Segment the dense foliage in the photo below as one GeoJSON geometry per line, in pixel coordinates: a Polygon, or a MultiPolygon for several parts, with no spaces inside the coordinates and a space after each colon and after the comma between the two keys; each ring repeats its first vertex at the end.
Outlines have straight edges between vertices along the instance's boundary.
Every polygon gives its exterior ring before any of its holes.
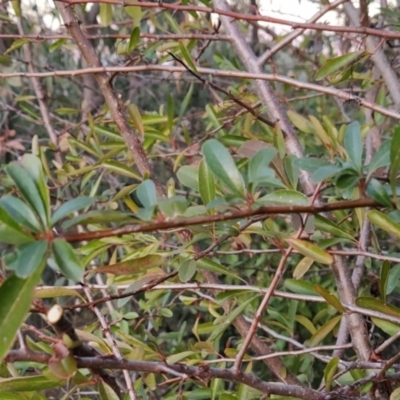
{"type": "Polygon", "coordinates": [[[260,14],[256,1],[227,4],[225,0],[162,2],[107,0],[94,2],[71,0],[31,5],[15,0],[0,6],[0,159],[0,239],[2,255],[2,282],[0,288],[0,398],[9,399],[316,399],[399,399],[399,330],[400,224],[398,175],[400,167],[400,85],[397,72],[398,9],[382,0],[379,16],[372,15],[371,2],[321,1],[320,11],[304,24],[260,14]],[[327,14],[344,25],[324,25],[327,14]]]}

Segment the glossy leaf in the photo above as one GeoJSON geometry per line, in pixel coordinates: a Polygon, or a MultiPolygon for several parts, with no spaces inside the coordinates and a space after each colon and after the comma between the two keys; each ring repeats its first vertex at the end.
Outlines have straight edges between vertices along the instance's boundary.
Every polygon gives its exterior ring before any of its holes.
{"type": "Polygon", "coordinates": [[[391,336],[397,335],[400,330],[400,325],[384,320],[373,317],[371,317],[372,322],[379,328],[387,334],[391,336]]]}
{"type": "Polygon", "coordinates": [[[204,159],[200,163],[198,173],[199,191],[204,205],[206,205],[215,199],[215,185],[214,178],[207,164],[204,159]]]}
{"type": "Polygon", "coordinates": [[[319,285],[314,285],[314,290],[326,300],[328,304],[329,304],[335,308],[335,309],[341,313],[345,313],[347,311],[346,310],[337,297],[321,286],[319,285]]]}
{"type": "Polygon", "coordinates": [[[400,264],[397,264],[391,268],[389,274],[389,275],[386,292],[387,295],[391,294],[396,287],[399,281],[400,273],[400,264]]]}
{"type": "Polygon", "coordinates": [[[368,172],[371,172],[370,173],[375,171],[379,168],[386,167],[391,164],[390,163],[390,152],[391,142],[390,140],[386,140],[377,150],[374,155],[369,165],[368,166],[368,172]]]}
{"type": "Polygon", "coordinates": [[[42,229],[39,222],[37,217],[30,207],[24,202],[18,198],[10,195],[6,195],[1,197],[0,204],[14,220],[28,230],[37,233],[41,233],[42,229]]]}
{"type": "Polygon", "coordinates": [[[46,260],[46,254],[48,247],[48,241],[40,240],[19,245],[16,250],[16,257],[13,261],[14,270],[17,276],[23,279],[26,278],[36,271],[46,260]]]}
{"type": "Polygon", "coordinates": [[[104,3],[100,3],[99,18],[101,23],[104,27],[108,27],[110,25],[112,18],[112,12],[113,14],[112,5],[110,4],[104,3]]]}
{"type": "Polygon", "coordinates": [[[206,161],[212,173],[235,194],[244,197],[246,192],[243,178],[236,166],[236,165],[230,153],[221,143],[214,139],[210,139],[203,144],[202,151],[206,161]]]}
{"type": "Polygon", "coordinates": [[[314,286],[311,282],[303,280],[290,279],[286,279],[283,284],[285,288],[286,288],[292,292],[295,293],[307,295],[311,295],[315,296],[315,293],[314,286]]]}
{"type": "Polygon", "coordinates": [[[52,243],[52,251],[54,258],[54,260],[60,271],[68,278],[72,280],[78,282],[82,280],[83,274],[83,269],[71,245],[65,241],[61,239],[55,239],[52,243]]]}
{"type": "Polygon", "coordinates": [[[293,278],[298,279],[302,278],[304,275],[304,274],[308,272],[314,262],[314,260],[312,258],[308,257],[304,257],[297,265],[294,270],[293,273],[293,278]]]}
{"type": "Polygon", "coordinates": [[[357,52],[348,53],[334,58],[328,59],[326,63],[318,70],[314,76],[314,80],[320,80],[341,70],[348,66],[350,63],[354,63],[362,57],[368,53],[361,51],[355,51],[357,52]]]}
{"type": "Polygon", "coordinates": [[[355,304],[360,307],[365,308],[383,313],[384,314],[392,316],[398,318],[400,318],[400,309],[386,303],[381,300],[370,297],[359,297],[355,299],[355,304]]]}
{"type": "Polygon", "coordinates": [[[248,180],[251,184],[252,182],[257,183],[261,182],[275,175],[274,171],[267,166],[272,162],[278,151],[272,147],[267,147],[257,152],[250,160],[248,170],[248,180]]]}
{"type": "MultiPolygon", "coordinates": [[[[65,385],[66,381],[59,381],[50,379],[42,375],[37,376],[22,376],[7,378],[1,378],[0,383],[0,393],[5,392],[29,392],[34,391],[38,392],[43,390],[56,388],[65,385]]],[[[26,399],[26,397],[23,398],[26,399]]]]}
{"type": "Polygon", "coordinates": [[[148,179],[144,181],[140,184],[136,190],[137,197],[138,197],[141,203],[145,208],[155,206],[157,205],[157,194],[155,185],[153,181],[148,179]]]}
{"type": "Polygon", "coordinates": [[[115,161],[105,161],[100,165],[110,171],[114,172],[120,175],[126,176],[134,179],[140,181],[142,180],[140,176],[133,171],[132,168],[130,168],[123,164],[115,161]]]}
{"type": "Polygon", "coordinates": [[[35,239],[33,236],[22,229],[18,224],[9,214],[6,209],[0,206],[0,241],[4,243],[13,244],[19,244],[29,242],[35,239]]]}
{"type": "Polygon", "coordinates": [[[390,163],[391,161],[390,170],[390,175],[389,173],[390,183],[395,203],[397,203],[397,192],[396,188],[397,184],[397,175],[400,168],[400,126],[397,126],[394,130],[394,132],[391,144],[390,153],[390,163]]]}
{"type": "Polygon", "coordinates": [[[187,260],[182,263],[179,268],[179,277],[182,283],[183,282],[187,282],[191,280],[195,275],[197,271],[197,268],[196,261],[192,259],[193,260],[187,260]]]}
{"type": "Polygon", "coordinates": [[[128,53],[132,53],[138,44],[140,40],[140,29],[137,25],[136,27],[134,27],[131,33],[130,38],[128,44],[128,53]]]}
{"type": "Polygon", "coordinates": [[[83,197],[78,197],[70,200],[61,205],[54,213],[51,218],[51,226],[53,226],[60,220],[77,211],[87,207],[94,203],[94,199],[90,197],[86,197],[82,196],[83,197]]]}
{"type": "Polygon", "coordinates": [[[381,300],[385,302],[386,300],[387,289],[389,276],[390,269],[390,265],[389,261],[385,260],[382,264],[380,272],[380,288],[381,300]]]}
{"type": "Polygon", "coordinates": [[[136,128],[139,132],[142,138],[143,136],[144,138],[145,132],[142,117],[138,108],[135,104],[129,104],[127,107],[128,112],[130,117],[136,128]]]}
{"type": "Polygon", "coordinates": [[[392,207],[392,201],[389,195],[382,184],[376,179],[375,178],[371,178],[369,182],[366,190],[366,194],[370,197],[378,202],[382,205],[386,207],[392,207]]]}
{"type": "Polygon", "coordinates": [[[42,223],[44,227],[47,227],[47,211],[41,195],[39,191],[38,185],[36,185],[28,171],[19,164],[14,162],[5,167],[7,173],[15,183],[21,194],[25,200],[32,208],[42,223]]]}
{"type": "Polygon", "coordinates": [[[105,382],[101,379],[100,378],[98,387],[99,389],[99,396],[100,400],[119,400],[119,397],[111,387],[105,382]]]}
{"type": "Polygon", "coordinates": [[[247,307],[257,296],[253,296],[253,297],[244,302],[227,315],[222,318],[222,322],[214,326],[214,329],[208,339],[211,342],[218,338],[234,321],[238,316],[242,314],[247,307]]]}
{"type": "Polygon", "coordinates": [[[197,192],[199,191],[198,174],[198,169],[194,167],[190,166],[183,166],[178,170],[177,175],[178,178],[180,182],[181,183],[185,186],[190,188],[197,192]]]}
{"type": "Polygon", "coordinates": [[[328,219],[320,215],[316,215],[315,218],[315,227],[320,230],[329,233],[334,236],[345,238],[350,240],[353,241],[355,240],[354,235],[346,231],[336,224],[328,219]]]}
{"type": "Polygon", "coordinates": [[[280,189],[282,190],[277,190],[257,200],[263,204],[268,204],[276,206],[286,205],[301,206],[305,206],[309,205],[309,200],[307,196],[300,192],[293,190],[280,189]]]}
{"type": "Polygon", "coordinates": [[[367,217],[369,221],[381,229],[397,237],[398,238],[400,238],[400,224],[397,223],[392,221],[388,216],[379,211],[375,210],[372,210],[367,213],[367,217]]]}
{"type": "Polygon", "coordinates": [[[179,42],[179,46],[180,52],[186,64],[189,68],[191,70],[197,73],[197,69],[195,64],[190,54],[185,46],[182,42],[179,42]]]}
{"type": "Polygon", "coordinates": [[[361,128],[359,122],[356,121],[349,124],[346,129],[344,140],[344,146],[347,153],[349,157],[350,161],[355,167],[356,171],[361,172],[362,166],[362,158],[363,150],[361,134],[361,128]]]}
{"type": "Polygon", "coordinates": [[[100,273],[107,273],[117,275],[130,275],[139,273],[144,271],[148,269],[158,267],[162,265],[164,261],[163,257],[159,255],[151,254],[153,255],[148,255],[124,261],[106,266],[99,267],[93,270],[87,271],[91,273],[93,272],[100,273]]]}
{"type": "Polygon", "coordinates": [[[317,331],[310,339],[309,342],[309,347],[313,347],[317,345],[330,333],[331,333],[336,326],[340,321],[342,317],[341,315],[334,317],[331,319],[326,323],[319,329],[317,331]]]}
{"type": "Polygon", "coordinates": [[[13,343],[17,331],[23,322],[31,306],[34,290],[40,279],[43,268],[45,264],[43,259],[42,264],[26,279],[22,279],[14,275],[9,276],[0,287],[0,297],[2,300],[0,303],[0,360],[3,360],[13,343]]]}
{"type": "Polygon", "coordinates": [[[333,257],[327,252],[316,245],[310,242],[304,240],[298,239],[288,238],[284,240],[296,250],[305,256],[312,258],[315,261],[324,264],[333,264],[333,257]]]}
{"type": "Polygon", "coordinates": [[[324,371],[324,379],[325,383],[326,391],[330,391],[333,378],[338,368],[339,362],[340,361],[338,357],[333,357],[328,363],[324,371]]]}

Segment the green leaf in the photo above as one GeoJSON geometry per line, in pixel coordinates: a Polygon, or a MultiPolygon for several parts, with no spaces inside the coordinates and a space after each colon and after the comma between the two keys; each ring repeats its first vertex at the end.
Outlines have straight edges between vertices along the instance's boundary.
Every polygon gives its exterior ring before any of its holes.
{"type": "Polygon", "coordinates": [[[378,202],[383,206],[392,208],[393,204],[391,199],[389,195],[382,184],[376,179],[375,178],[371,178],[369,182],[366,190],[366,194],[373,199],[378,202]]]}
{"type": "Polygon", "coordinates": [[[381,300],[370,297],[359,297],[355,300],[355,304],[360,307],[380,312],[384,314],[398,318],[400,318],[400,309],[388,304],[381,300]]]}
{"type": "Polygon", "coordinates": [[[136,192],[136,194],[140,201],[142,205],[146,208],[156,206],[158,202],[157,201],[157,194],[155,185],[153,181],[149,179],[148,179],[144,181],[137,187],[136,192]]]}
{"type": "Polygon", "coordinates": [[[140,112],[138,108],[135,104],[128,104],[127,109],[132,121],[142,137],[146,136],[145,135],[145,132],[143,123],[142,118],[140,112]]]}
{"type": "Polygon", "coordinates": [[[397,223],[392,221],[388,216],[379,211],[375,210],[372,210],[367,213],[367,217],[370,222],[377,226],[381,229],[391,234],[392,234],[398,238],[400,238],[400,224],[397,223]]]}
{"type": "Polygon", "coordinates": [[[204,159],[200,163],[198,173],[199,191],[204,205],[206,205],[215,199],[215,187],[214,178],[207,164],[204,159]]]}
{"type": "Polygon", "coordinates": [[[241,279],[236,274],[232,273],[229,269],[224,267],[220,264],[206,257],[204,257],[196,261],[197,265],[197,268],[214,272],[218,274],[230,276],[237,279],[241,279]]]}
{"type": "Polygon", "coordinates": [[[99,18],[101,23],[104,27],[108,27],[110,25],[112,18],[112,12],[113,14],[112,5],[110,4],[104,3],[100,3],[99,18]]]}
{"type": "Polygon", "coordinates": [[[153,254],[133,259],[126,260],[118,263],[96,268],[87,272],[93,273],[91,272],[101,273],[107,273],[117,275],[130,275],[139,273],[149,269],[161,266],[164,262],[164,258],[162,256],[153,254]]]}
{"type": "Polygon", "coordinates": [[[195,275],[197,271],[197,265],[195,260],[191,259],[192,260],[185,260],[181,265],[179,268],[179,279],[183,282],[187,282],[191,280],[195,275]]]}
{"type": "Polygon", "coordinates": [[[119,174],[125,176],[132,178],[136,180],[141,181],[142,179],[139,175],[135,173],[132,169],[121,163],[114,161],[106,161],[101,164],[101,167],[107,168],[106,169],[119,174]]]}
{"type": "Polygon", "coordinates": [[[230,153],[221,143],[214,139],[210,139],[203,144],[202,151],[206,161],[212,173],[235,194],[245,197],[246,192],[243,178],[236,166],[236,165],[230,153]]]}
{"type": "Polygon", "coordinates": [[[389,261],[385,260],[382,264],[380,274],[380,289],[381,297],[382,301],[386,301],[387,288],[390,269],[390,265],[389,261]]]}
{"type": "Polygon", "coordinates": [[[338,324],[342,317],[341,315],[334,317],[326,323],[319,329],[317,331],[310,339],[309,342],[309,347],[313,347],[319,344],[335,327],[338,324]]]}
{"type": "Polygon", "coordinates": [[[348,53],[334,58],[328,59],[326,63],[318,70],[314,76],[314,80],[320,80],[346,67],[351,63],[355,62],[364,56],[368,54],[364,51],[355,51],[357,52],[348,53]]]}
{"type": "Polygon", "coordinates": [[[320,230],[331,234],[332,235],[339,237],[348,239],[352,241],[356,241],[355,237],[351,233],[347,232],[343,229],[337,225],[335,223],[320,215],[316,215],[315,218],[315,227],[320,230]]]}
{"type": "Polygon", "coordinates": [[[20,244],[32,241],[34,238],[32,235],[24,231],[12,217],[7,211],[7,210],[0,205],[0,242],[11,244],[20,244]]]}
{"type": "Polygon", "coordinates": [[[53,226],[60,220],[66,217],[72,213],[87,207],[94,203],[94,199],[90,197],[82,196],[70,200],[61,205],[54,213],[51,218],[51,226],[53,226]]]}
{"type": "Polygon", "coordinates": [[[21,47],[26,43],[29,43],[30,41],[30,39],[22,38],[23,39],[18,39],[14,41],[10,47],[3,53],[3,57],[4,56],[15,50],[20,48],[21,47]]]}
{"type": "Polygon", "coordinates": [[[276,206],[288,205],[309,206],[309,200],[307,196],[300,192],[294,190],[288,189],[280,189],[258,199],[257,201],[263,204],[268,204],[276,206]]]}
{"type": "Polygon", "coordinates": [[[318,262],[324,264],[333,264],[333,257],[327,252],[316,245],[310,242],[304,240],[291,238],[284,239],[285,241],[296,250],[305,256],[309,257],[318,262]]]}
{"type": "Polygon", "coordinates": [[[305,133],[312,134],[314,133],[315,129],[313,125],[308,119],[301,115],[291,110],[290,109],[287,113],[287,114],[290,120],[296,128],[305,133]]]}
{"type": "Polygon", "coordinates": [[[387,295],[391,294],[396,287],[398,283],[400,275],[400,264],[396,264],[395,266],[390,269],[388,282],[386,292],[387,295]]]}
{"type": "Polygon", "coordinates": [[[400,330],[400,325],[387,321],[373,317],[371,317],[372,322],[383,331],[389,335],[392,336],[396,335],[400,330]]]}
{"type": "Polygon", "coordinates": [[[321,286],[319,285],[314,285],[314,289],[317,293],[323,297],[324,297],[328,304],[332,306],[341,313],[345,313],[347,311],[346,310],[337,297],[321,286]]]}
{"type": "Polygon", "coordinates": [[[196,66],[190,54],[185,46],[182,42],[179,42],[179,46],[180,52],[182,56],[190,70],[195,71],[193,72],[198,73],[196,66]]]}
{"type": "Polygon", "coordinates": [[[397,126],[394,130],[390,151],[390,163],[391,161],[389,177],[395,204],[397,204],[397,192],[396,188],[397,182],[397,176],[400,166],[400,126],[397,126]]]}
{"type": "Polygon", "coordinates": [[[256,183],[261,182],[265,179],[268,179],[275,176],[274,170],[267,166],[272,162],[278,151],[272,147],[267,147],[257,152],[250,160],[248,170],[248,177],[249,183],[256,183]]]}
{"type": "Polygon", "coordinates": [[[21,201],[19,198],[9,195],[5,195],[0,200],[0,204],[7,212],[16,222],[24,227],[28,230],[39,234],[42,230],[39,222],[35,214],[30,207],[27,206],[25,202],[21,201]]]}
{"type": "Polygon", "coordinates": [[[350,162],[354,165],[356,171],[361,172],[362,168],[362,159],[363,149],[361,133],[361,128],[359,122],[356,121],[351,123],[347,126],[344,138],[344,146],[347,153],[349,157],[350,162]]]}
{"type": "Polygon", "coordinates": [[[219,325],[215,325],[214,329],[207,341],[211,342],[218,338],[234,321],[239,315],[241,315],[248,305],[258,296],[254,296],[246,301],[236,308],[230,313],[222,318],[223,322],[218,324],[219,325]]]}
{"type": "Polygon", "coordinates": [[[66,381],[59,381],[53,380],[41,375],[42,376],[28,376],[20,377],[4,378],[0,378],[0,392],[4,392],[8,391],[13,392],[29,392],[34,391],[39,392],[48,389],[56,388],[65,385],[66,381]]]}
{"type": "Polygon", "coordinates": [[[106,223],[115,223],[119,222],[126,223],[132,223],[137,222],[137,219],[133,218],[131,214],[125,213],[119,211],[113,210],[94,210],[87,213],[81,214],[69,220],[65,220],[61,225],[63,229],[67,229],[75,225],[80,224],[106,223]]]}
{"type": "Polygon", "coordinates": [[[311,176],[311,179],[313,183],[318,183],[323,181],[329,178],[331,178],[338,174],[339,172],[343,170],[343,168],[335,165],[329,165],[327,166],[323,166],[314,171],[311,176]]]}
{"type": "Polygon", "coordinates": [[[81,281],[84,272],[82,267],[71,245],[65,241],[61,239],[55,239],[52,243],[52,251],[54,258],[55,263],[61,272],[69,279],[76,281],[81,281]]]}
{"type": "Polygon", "coordinates": [[[25,154],[22,159],[22,165],[30,175],[39,192],[41,198],[46,211],[47,222],[50,218],[50,196],[45,177],[43,170],[42,164],[39,158],[32,154],[25,154]]]}
{"type": "Polygon", "coordinates": [[[333,357],[328,363],[324,371],[324,378],[326,389],[326,391],[330,391],[333,378],[338,368],[339,361],[340,361],[338,357],[333,357]]]}
{"type": "Polygon", "coordinates": [[[286,288],[292,292],[295,293],[306,295],[311,295],[315,296],[315,292],[313,283],[308,281],[302,280],[290,279],[286,279],[283,284],[285,288],[286,288]]]}
{"type": "Polygon", "coordinates": [[[101,379],[100,378],[98,388],[99,386],[99,396],[100,400],[117,400],[121,399],[119,397],[111,387],[105,382],[101,379]]]}
{"type": "Polygon", "coordinates": [[[294,270],[293,273],[293,278],[298,279],[302,278],[304,275],[304,274],[308,272],[314,262],[314,260],[312,258],[308,257],[304,257],[297,265],[294,270]]]}
{"type": "Polygon", "coordinates": [[[391,164],[390,163],[390,151],[391,143],[393,143],[389,140],[386,140],[379,148],[374,155],[369,165],[368,166],[368,172],[371,173],[375,171],[379,168],[386,167],[391,164]]]}
{"type": "MultiPolygon", "coordinates": [[[[141,7],[137,6],[125,6],[124,9],[129,16],[133,19],[133,24],[135,27],[139,27],[142,17],[142,11],[141,7]]],[[[130,1],[130,4],[138,2],[136,1],[130,1]]]]}
{"type": "Polygon", "coordinates": [[[135,49],[138,44],[140,40],[140,29],[137,25],[132,31],[130,37],[128,45],[128,53],[130,53],[135,49]]]}
{"type": "Polygon", "coordinates": [[[188,187],[197,192],[199,192],[198,173],[198,168],[190,166],[182,166],[177,172],[177,176],[181,184],[182,184],[187,187],[188,187]]]}
{"type": "MultiPolygon", "coordinates": [[[[13,344],[16,333],[23,322],[31,306],[34,290],[40,279],[45,264],[44,259],[42,265],[31,275],[26,279],[19,278],[15,275],[9,276],[0,287],[0,298],[2,299],[0,303],[0,359],[2,361],[13,344]]],[[[0,383],[0,387],[4,387],[0,383]]]]}
{"type": "Polygon", "coordinates": [[[19,164],[14,161],[5,167],[7,173],[15,183],[21,194],[25,200],[32,208],[41,221],[44,227],[48,227],[47,220],[47,212],[46,208],[44,204],[38,188],[28,171],[19,164]]]}
{"type": "Polygon", "coordinates": [[[19,245],[16,250],[16,256],[13,260],[12,264],[15,272],[18,277],[23,279],[26,278],[36,271],[46,260],[46,254],[48,247],[48,243],[44,240],[39,240],[41,241],[36,241],[19,245]]]}
{"type": "Polygon", "coordinates": [[[22,16],[21,9],[21,0],[11,0],[11,4],[15,14],[17,17],[21,17],[22,16]]]}

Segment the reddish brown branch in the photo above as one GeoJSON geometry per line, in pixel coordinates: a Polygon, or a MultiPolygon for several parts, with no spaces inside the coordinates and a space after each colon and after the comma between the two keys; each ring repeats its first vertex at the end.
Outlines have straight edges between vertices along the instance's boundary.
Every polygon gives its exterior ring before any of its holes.
{"type": "Polygon", "coordinates": [[[244,218],[263,215],[286,214],[301,214],[305,213],[312,214],[317,214],[330,211],[371,207],[380,207],[379,203],[372,199],[366,198],[343,201],[333,203],[329,203],[306,206],[265,206],[254,209],[249,209],[227,212],[223,214],[202,216],[180,220],[180,219],[170,221],[156,222],[144,224],[139,224],[131,226],[94,231],[82,233],[58,234],[57,236],[69,242],[76,242],[104,238],[114,236],[120,236],[140,232],[146,232],[164,230],[175,228],[181,228],[191,226],[244,218]]]}
{"type": "MultiPolygon", "coordinates": [[[[268,16],[258,15],[246,14],[214,8],[192,5],[183,5],[175,3],[164,3],[160,1],[158,2],[140,2],[140,7],[145,8],[156,8],[177,11],[194,11],[206,13],[213,13],[226,16],[236,20],[251,21],[261,21],[281,25],[289,26],[293,28],[311,29],[314,30],[345,33],[357,33],[365,35],[369,35],[389,39],[400,39],[400,33],[392,31],[374,29],[365,27],[358,27],[336,26],[328,25],[320,23],[301,23],[268,16]]],[[[113,4],[123,6],[138,6],[137,2],[121,0],[59,0],[59,2],[65,3],[71,5],[77,4],[96,3],[113,4]]]]}

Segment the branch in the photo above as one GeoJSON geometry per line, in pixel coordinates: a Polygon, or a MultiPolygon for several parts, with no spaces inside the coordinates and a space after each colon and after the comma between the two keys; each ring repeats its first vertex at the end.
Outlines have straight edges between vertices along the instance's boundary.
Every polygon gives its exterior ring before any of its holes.
{"type": "MultiPolygon", "coordinates": [[[[395,110],[391,110],[357,96],[350,92],[334,88],[296,80],[288,77],[275,74],[257,73],[253,73],[238,71],[220,70],[209,68],[196,67],[197,72],[202,75],[210,75],[222,77],[247,79],[264,81],[279,82],[290,85],[297,88],[327,94],[341,99],[345,101],[350,101],[384,115],[395,119],[400,120],[400,113],[395,110]]],[[[86,74],[113,73],[123,73],[151,71],[165,71],[171,73],[178,73],[187,72],[186,67],[172,66],[150,65],[140,65],[138,66],[94,67],[82,69],[59,71],[26,73],[22,72],[0,73],[0,78],[8,79],[16,77],[27,78],[35,77],[39,78],[54,77],[72,77],[86,74]]]]}
{"type": "MultiPolygon", "coordinates": [[[[193,11],[210,14],[212,13],[229,17],[234,20],[251,21],[259,22],[260,21],[281,25],[289,26],[294,29],[298,28],[316,30],[329,32],[350,33],[358,33],[364,35],[369,35],[389,39],[400,39],[400,33],[393,31],[375,29],[364,27],[351,27],[330,25],[319,23],[303,23],[265,16],[261,15],[245,14],[231,11],[224,8],[215,8],[192,5],[183,5],[175,3],[166,3],[160,1],[156,2],[140,2],[140,7],[145,8],[153,8],[177,11],[193,11]]],[[[98,3],[111,4],[124,6],[139,6],[136,0],[126,1],[128,0],[59,0],[60,3],[65,3],[70,5],[77,4],[98,3]]]]}
{"type": "MultiPolygon", "coordinates": [[[[104,70],[95,74],[96,80],[104,96],[110,111],[111,115],[121,134],[128,148],[132,154],[136,165],[142,175],[151,175],[156,185],[159,196],[163,195],[163,188],[158,182],[156,176],[152,175],[150,167],[139,138],[129,125],[125,116],[126,110],[120,98],[115,93],[110,81],[110,78],[104,70]]],[[[92,45],[83,32],[76,18],[72,12],[69,6],[57,1],[55,3],[58,9],[66,27],[71,36],[74,40],[87,64],[92,68],[102,68],[101,63],[92,45]]]]}
{"type": "Polygon", "coordinates": [[[76,242],[88,240],[99,239],[114,236],[120,236],[140,232],[159,231],[174,228],[182,228],[190,226],[199,225],[230,220],[241,219],[261,215],[288,214],[300,214],[304,213],[313,214],[317,214],[330,211],[370,207],[378,207],[381,205],[374,200],[367,198],[363,198],[355,200],[349,200],[332,203],[318,204],[307,206],[266,206],[260,207],[254,210],[249,209],[227,212],[223,214],[211,215],[189,218],[183,220],[179,219],[160,222],[156,222],[144,224],[139,224],[131,226],[79,233],[59,233],[54,235],[69,242],[76,242]]]}
{"type": "MultiPolygon", "coordinates": [[[[113,357],[76,357],[78,368],[101,368],[122,370],[122,369],[139,372],[161,374],[172,374],[180,376],[184,379],[189,379],[206,382],[213,378],[218,378],[226,381],[244,384],[268,395],[273,394],[284,396],[296,397],[309,400],[327,400],[327,395],[311,389],[294,385],[282,385],[278,383],[272,383],[263,381],[253,374],[239,373],[235,373],[229,369],[210,368],[208,365],[202,365],[198,367],[175,364],[168,365],[161,362],[143,361],[132,361],[117,359],[113,357]]],[[[47,354],[28,351],[15,350],[11,350],[5,359],[6,362],[25,361],[29,361],[47,364],[51,356],[47,354]]]]}

